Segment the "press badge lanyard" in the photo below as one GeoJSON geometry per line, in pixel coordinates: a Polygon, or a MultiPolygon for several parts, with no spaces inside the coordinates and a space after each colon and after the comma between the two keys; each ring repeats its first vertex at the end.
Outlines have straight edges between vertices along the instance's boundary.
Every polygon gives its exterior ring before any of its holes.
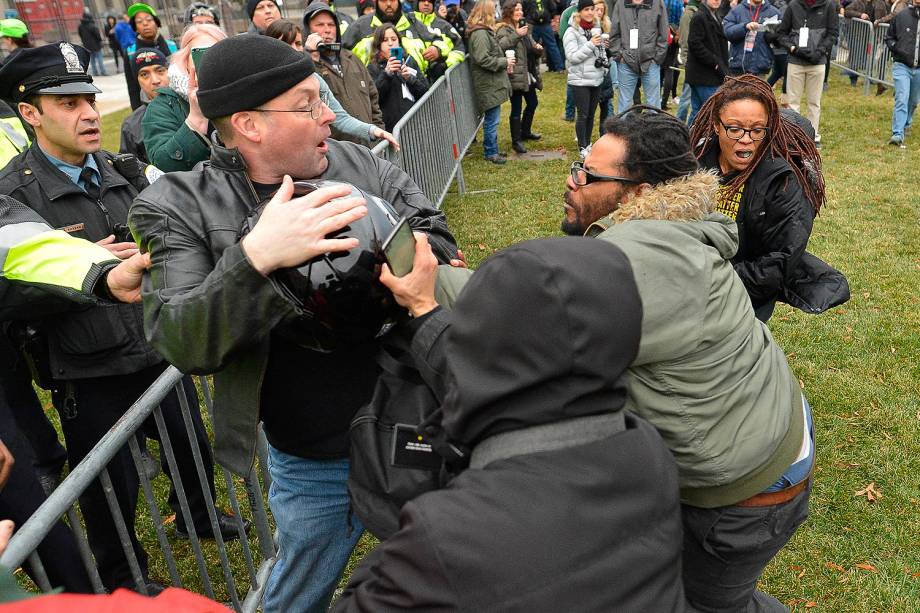
{"type": "MultiPolygon", "coordinates": [[[[745,36],[744,47],[744,52],[752,52],[756,41],[757,30],[749,30],[745,36]]],[[[756,12],[752,11],[749,3],[748,8],[751,22],[759,22],[759,15],[763,5],[762,1],[757,7],[756,12]]]]}

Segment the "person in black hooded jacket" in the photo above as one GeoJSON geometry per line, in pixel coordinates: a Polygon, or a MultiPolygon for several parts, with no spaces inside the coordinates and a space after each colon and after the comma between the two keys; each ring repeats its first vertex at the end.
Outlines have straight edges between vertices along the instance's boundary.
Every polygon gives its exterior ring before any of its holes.
{"type": "MultiPolygon", "coordinates": [[[[632,270],[623,252],[611,244],[576,237],[522,242],[494,256],[471,277],[449,315],[431,303],[405,304],[421,323],[413,343],[417,354],[436,372],[444,372],[444,357],[450,355],[450,369],[443,406],[445,435],[453,445],[471,450],[469,465],[443,489],[425,494],[403,506],[399,531],[360,563],[334,609],[337,613],[404,610],[552,612],[685,611],[681,573],[681,531],[675,465],[658,434],[647,422],[623,410],[626,394],[624,373],[638,350],[642,308],[632,270]]],[[[437,264],[424,238],[419,235],[413,271],[431,270],[437,264]]],[[[413,283],[427,276],[413,274],[398,280],[385,272],[380,279],[395,289],[393,281],[413,283]]]]}

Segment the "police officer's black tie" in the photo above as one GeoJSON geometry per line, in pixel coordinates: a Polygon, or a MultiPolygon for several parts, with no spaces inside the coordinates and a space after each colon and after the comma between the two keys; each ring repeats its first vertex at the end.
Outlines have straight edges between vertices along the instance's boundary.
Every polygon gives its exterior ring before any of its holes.
{"type": "Polygon", "coordinates": [[[95,201],[99,201],[100,199],[101,192],[99,187],[93,180],[95,176],[95,170],[89,167],[84,167],[80,174],[80,179],[83,181],[84,189],[88,196],[95,201]]]}

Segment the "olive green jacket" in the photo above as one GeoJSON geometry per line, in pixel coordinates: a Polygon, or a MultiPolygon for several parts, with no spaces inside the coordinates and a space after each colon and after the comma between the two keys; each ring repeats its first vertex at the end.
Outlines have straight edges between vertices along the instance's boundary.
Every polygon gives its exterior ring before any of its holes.
{"type": "Polygon", "coordinates": [[[775,343],[768,328],[756,319],[745,288],[729,262],[738,247],[737,227],[731,219],[713,211],[719,181],[714,175],[703,172],[656,186],[590,227],[587,234],[615,244],[629,257],[643,303],[642,333],[638,355],[629,370],[627,408],[651,422],[660,432],[678,464],[682,503],[707,508],[732,505],[761,492],[777,481],[798,455],[804,436],[801,390],[780,346],[775,343]]]}
{"type": "Polygon", "coordinates": [[[511,84],[507,70],[508,63],[493,31],[485,26],[475,26],[469,30],[468,44],[470,59],[471,74],[479,112],[483,113],[489,109],[499,106],[510,99],[511,93],[511,84]]]}

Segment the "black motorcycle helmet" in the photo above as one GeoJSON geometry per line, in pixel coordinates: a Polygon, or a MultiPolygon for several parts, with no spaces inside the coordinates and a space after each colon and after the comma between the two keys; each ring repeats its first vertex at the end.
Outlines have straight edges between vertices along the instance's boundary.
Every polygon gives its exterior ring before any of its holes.
{"type": "MultiPolygon", "coordinates": [[[[280,269],[270,274],[270,281],[279,292],[300,310],[298,317],[279,326],[276,331],[288,339],[308,349],[326,352],[368,341],[384,333],[404,311],[396,303],[390,291],[379,282],[380,267],[383,262],[382,245],[399,221],[399,215],[389,202],[349,185],[353,191],[347,197],[360,197],[366,199],[367,215],[331,235],[327,238],[358,238],[359,246],[349,251],[323,254],[295,268],[280,269]]],[[[328,180],[294,181],[294,197],[306,195],[320,188],[340,186],[342,182],[328,180]]],[[[243,235],[247,234],[256,224],[270,198],[263,201],[249,216],[244,224],[243,235]]]]}

